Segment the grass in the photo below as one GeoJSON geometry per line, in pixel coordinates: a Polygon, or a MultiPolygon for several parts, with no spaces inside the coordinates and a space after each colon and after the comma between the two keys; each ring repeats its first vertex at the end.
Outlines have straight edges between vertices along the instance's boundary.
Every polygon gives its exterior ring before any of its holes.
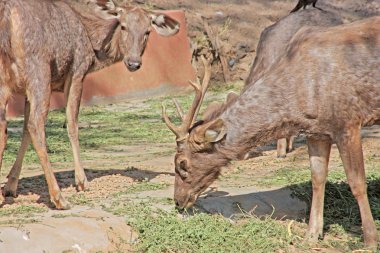
{"type": "MultiPolygon", "coordinates": [[[[84,127],[80,129],[79,135],[82,159],[93,160],[91,153],[95,151],[101,152],[110,147],[124,145],[137,145],[172,142],[175,139],[173,135],[163,122],[161,118],[161,103],[166,102],[169,115],[173,116],[173,121],[178,123],[179,119],[174,112],[174,107],[171,103],[172,96],[150,99],[140,102],[137,107],[134,103],[129,104],[125,104],[121,107],[111,105],[86,107],[81,108],[79,118],[79,123],[86,123],[84,127]]],[[[51,162],[72,162],[73,160],[71,148],[66,129],[62,127],[65,121],[65,114],[64,110],[56,110],[49,113],[46,125],[46,133],[49,158],[51,162]]],[[[21,140],[21,134],[17,131],[9,131],[7,145],[4,157],[5,166],[8,167],[14,162],[21,140]]],[[[219,85],[210,90],[204,104],[203,108],[210,102],[216,99],[215,95],[230,89],[238,90],[242,83],[234,83],[224,87],[219,87],[219,85]]],[[[39,163],[38,157],[31,145],[25,155],[24,164],[39,163]]],[[[175,96],[185,109],[189,107],[194,96],[187,94],[183,94],[175,96]]],[[[11,129],[17,129],[21,131],[23,124],[23,120],[19,118],[9,120],[8,127],[11,129]]],[[[216,98],[222,100],[224,96],[216,98]]]]}
{"type": "MultiPolygon", "coordinates": [[[[324,223],[325,239],[319,243],[327,247],[332,247],[343,252],[349,252],[363,248],[361,224],[359,209],[356,201],[352,194],[349,186],[346,182],[346,177],[340,162],[329,173],[326,186],[324,210],[324,223]]],[[[276,170],[259,181],[261,185],[265,186],[288,187],[293,191],[292,195],[306,202],[308,207],[306,218],[309,217],[312,197],[312,187],[310,179],[310,171],[309,167],[297,167],[295,163],[295,166],[284,167],[276,170]]],[[[367,171],[367,175],[368,195],[372,213],[380,231],[380,171],[376,160],[367,159],[366,163],[367,171]]]]}
{"type": "Polygon", "coordinates": [[[0,208],[0,217],[7,217],[5,218],[12,217],[17,217],[21,216],[25,218],[26,217],[31,217],[36,213],[41,213],[46,212],[48,211],[47,207],[43,206],[29,205],[14,205],[16,206],[12,206],[5,208],[0,208]]]}
{"type": "MultiPolygon", "coordinates": [[[[184,217],[174,210],[168,212],[152,207],[150,199],[139,203],[129,201],[122,193],[117,196],[125,201],[119,201],[117,197],[107,210],[117,215],[125,216],[127,223],[133,227],[139,234],[138,242],[134,245],[136,251],[141,252],[271,252],[309,252],[310,247],[319,248],[333,248],[342,252],[351,252],[363,249],[360,215],[356,202],[352,195],[348,185],[343,180],[345,176],[343,172],[334,170],[330,172],[331,177],[326,187],[325,214],[325,239],[312,246],[306,244],[302,239],[306,230],[305,221],[299,222],[275,220],[269,216],[259,218],[243,212],[236,220],[227,219],[220,215],[213,215],[202,213],[195,213],[184,217]]],[[[309,171],[307,167],[299,169],[293,168],[284,168],[276,171],[270,176],[273,184],[286,186],[293,190],[293,195],[305,201],[310,208],[311,202],[311,187],[309,171]]],[[[380,231],[380,183],[380,172],[371,170],[368,174],[368,193],[374,218],[380,231]]],[[[170,205],[170,198],[163,201],[170,205]]]]}
{"type": "Polygon", "coordinates": [[[134,227],[139,234],[139,240],[135,247],[138,252],[148,252],[152,253],[165,252],[267,252],[275,252],[281,249],[286,252],[291,252],[290,246],[292,242],[298,241],[297,236],[289,233],[286,224],[275,220],[269,217],[261,219],[254,217],[250,217],[244,220],[234,220],[226,219],[219,215],[210,215],[202,213],[187,216],[185,219],[175,211],[168,212],[158,209],[154,210],[148,203],[125,203],[115,202],[113,206],[107,210],[119,215],[125,215],[128,224],[134,227]],[[275,236],[276,240],[272,240],[275,236]]]}
{"type": "MultiPolygon", "coordinates": [[[[131,194],[168,188],[167,184],[144,181],[136,183],[106,199],[100,197],[92,198],[84,193],[76,193],[67,199],[73,204],[90,206],[109,201],[103,207],[114,214],[124,216],[126,220],[140,235],[134,247],[139,252],[305,252],[308,247],[300,239],[305,231],[305,223],[275,220],[269,216],[260,218],[243,213],[237,220],[226,219],[220,215],[196,213],[183,217],[174,210],[166,211],[151,207],[151,202],[167,205],[172,205],[173,200],[169,198],[147,198],[141,203],[131,200],[131,194]]],[[[92,154],[102,152],[117,152],[117,147],[125,145],[144,145],[173,142],[174,137],[161,120],[161,102],[165,101],[174,122],[179,122],[179,118],[174,116],[174,108],[170,104],[171,97],[144,100],[137,105],[131,104],[86,107],[80,110],[80,122],[86,122],[85,127],[80,129],[80,140],[82,159],[93,160],[92,154]]],[[[327,248],[336,248],[344,253],[363,248],[360,227],[360,218],[356,203],[346,183],[341,164],[337,163],[329,174],[329,182],[326,188],[325,215],[325,226],[326,238],[318,243],[316,247],[327,248]]],[[[310,171],[308,166],[302,164],[295,158],[289,158],[290,165],[284,165],[282,160],[276,164],[266,161],[261,167],[275,166],[273,172],[253,179],[256,185],[267,187],[290,187],[295,197],[302,199],[310,206],[311,196],[310,171]]],[[[66,129],[61,128],[66,114],[62,110],[50,112],[46,127],[49,156],[52,162],[72,162],[71,149],[66,129]]],[[[368,173],[368,191],[373,214],[380,232],[380,182],[379,157],[375,155],[366,155],[366,166],[368,173]]],[[[0,217],[13,217],[12,222],[29,222],[25,217],[32,217],[36,213],[46,212],[47,208],[29,205],[6,208],[0,208],[0,217]]],[[[10,131],[4,160],[8,165],[14,160],[20,142],[20,134],[10,131]]],[[[229,86],[215,86],[211,88],[205,102],[206,106],[210,101],[224,99],[219,93],[226,94],[230,89],[238,90],[236,83],[229,86]]],[[[25,164],[39,163],[35,153],[30,147],[25,158],[25,164]]],[[[193,99],[187,94],[175,96],[186,109],[193,99]]],[[[10,120],[9,127],[15,129],[22,127],[22,119],[10,120]]],[[[236,175],[238,181],[245,172],[244,168],[238,169],[236,175]]]]}
{"type": "Polygon", "coordinates": [[[166,188],[170,185],[163,183],[155,183],[147,181],[143,181],[136,184],[133,184],[130,186],[124,191],[119,192],[114,194],[115,197],[122,195],[125,195],[137,193],[146,191],[161,190],[166,188]]]}

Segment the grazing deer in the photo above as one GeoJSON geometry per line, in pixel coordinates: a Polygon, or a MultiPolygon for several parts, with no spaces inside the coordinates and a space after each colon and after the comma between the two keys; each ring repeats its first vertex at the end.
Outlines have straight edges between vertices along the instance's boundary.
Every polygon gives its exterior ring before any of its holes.
{"type": "Polygon", "coordinates": [[[292,13],[297,11],[303,7],[303,9],[305,9],[307,5],[313,4],[312,5],[315,9],[316,7],[317,9],[316,4],[318,0],[299,0],[299,1],[295,7],[291,12],[292,13]]]}
{"type": "Polygon", "coordinates": [[[178,127],[171,123],[163,106],[163,117],[167,125],[176,136],[177,150],[175,157],[175,186],[174,197],[176,205],[179,209],[187,208],[194,204],[200,194],[219,176],[222,167],[227,165],[232,160],[241,159],[250,149],[276,139],[304,132],[307,137],[312,176],[313,194],[308,233],[310,239],[315,240],[323,233],[323,211],[324,195],[331,144],[336,143],[340,153],[351,190],[359,205],[364,235],[365,246],[376,247],[378,239],[376,228],[368,201],[360,130],[362,126],[380,124],[380,17],[374,17],[348,24],[325,28],[315,27],[301,28],[292,38],[284,56],[266,74],[244,90],[237,99],[195,124],[196,113],[201,104],[209,78],[205,79],[205,86],[195,85],[196,95],[189,112],[183,116],[182,124],[178,127]]]}
{"type": "Polygon", "coordinates": [[[152,26],[160,35],[169,36],[176,34],[180,28],[178,22],[163,14],[150,12],[140,8],[129,6],[116,6],[112,0],[93,0],[80,3],[66,0],[31,0],[27,1],[17,0],[0,1],[0,166],[1,164],[7,136],[7,125],[5,116],[7,103],[11,95],[15,93],[25,94],[27,98],[26,104],[23,140],[17,159],[8,177],[8,182],[5,188],[5,195],[11,195],[15,196],[23,158],[28,145],[32,142],[39,158],[46,177],[51,200],[58,209],[69,209],[69,204],[62,195],[51,167],[47,153],[45,133],[45,123],[48,113],[50,96],[52,91],[64,91],[67,97],[67,106],[66,113],[69,139],[73,150],[75,166],[75,181],[79,190],[84,190],[87,186],[87,180],[80,161],[78,135],[78,116],[84,77],[89,73],[108,66],[118,61],[122,61],[130,71],[135,71],[141,67],[141,58],[152,26]]]}

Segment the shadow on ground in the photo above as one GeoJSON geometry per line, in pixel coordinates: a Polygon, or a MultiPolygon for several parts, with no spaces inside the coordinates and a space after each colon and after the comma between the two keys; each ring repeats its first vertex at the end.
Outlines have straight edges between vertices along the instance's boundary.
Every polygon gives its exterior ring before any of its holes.
{"type": "MultiPolygon", "coordinates": [[[[270,216],[276,219],[293,219],[308,223],[311,205],[312,189],[311,182],[296,184],[287,187],[266,191],[258,191],[254,188],[241,188],[221,189],[217,191],[210,191],[199,198],[194,209],[189,211],[191,214],[195,208],[196,212],[217,213],[222,215],[227,218],[234,218],[248,214],[258,216],[270,216]]],[[[333,183],[329,182],[326,186],[326,190],[324,212],[324,219],[325,229],[327,230],[333,225],[340,225],[346,232],[361,235],[361,222],[358,205],[350,190],[349,184],[342,182],[333,183]]],[[[380,178],[376,177],[369,177],[367,181],[368,187],[368,195],[373,215],[376,222],[380,224],[380,178]]]]}
{"type": "MultiPolygon", "coordinates": [[[[143,181],[150,181],[155,178],[159,176],[164,175],[174,176],[174,173],[162,172],[158,172],[146,170],[140,170],[136,168],[129,168],[125,170],[117,170],[113,169],[107,170],[99,170],[85,169],[86,175],[90,183],[94,180],[104,177],[116,175],[120,177],[129,178],[126,180],[126,184],[136,181],[136,182],[143,181]]],[[[39,196],[37,203],[41,203],[45,204],[51,208],[53,208],[52,204],[50,203],[48,189],[46,181],[44,174],[36,176],[22,178],[20,179],[17,191],[18,195],[28,195],[35,194],[39,196]]],[[[62,172],[55,172],[55,176],[61,189],[62,190],[73,186],[75,181],[74,176],[74,171],[64,171],[62,172]]],[[[0,207],[6,204],[10,204],[14,203],[14,198],[7,197],[4,202],[0,207]]],[[[91,192],[91,186],[90,189],[91,192]]]]}

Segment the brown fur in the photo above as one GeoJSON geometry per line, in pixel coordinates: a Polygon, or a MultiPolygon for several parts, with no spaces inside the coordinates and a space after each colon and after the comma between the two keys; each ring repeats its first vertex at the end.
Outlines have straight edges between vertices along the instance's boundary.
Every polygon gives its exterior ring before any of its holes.
{"type": "Polygon", "coordinates": [[[47,153],[44,127],[49,107],[50,96],[52,91],[64,91],[67,101],[67,112],[68,132],[73,151],[75,164],[75,180],[79,190],[84,190],[87,185],[87,180],[80,162],[78,134],[78,117],[82,88],[82,81],[88,73],[108,66],[116,61],[123,60],[127,68],[133,72],[141,66],[141,57],[144,51],[146,41],[152,26],[161,34],[165,36],[170,36],[176,33],[179,28],[178,23],[162,14],[149,12],[139,8],[117,7],[111,1],[83,0],[79,2],[64,0],[12,0],[4,1],[0,0],[0,109],[0,166],[6,142],[6,125],[5,112],[8,100],[13,93],[25,94],[27,98],[25,108],[25,118],[23,140],[15,163],[8,176],[8,182],[5,187],[5,195],[15,196],[23,158],[28,146],[31,141],[36,150],[45,173],[52,202],[60,209],[68,208],[69,204],[63,198],[51,168],[47,153]],[[169,20],[168,24],[156,20],[169,20]]]}
{"type": "MultiPolygon", "coordinates": [[[[337,25],[343,23],[341,19],[333,14],[328,12],[322,11],[318,9],[310,9],[288,15],[269,27],[265,28],[260,37],[256,52],[257,53],[245,83],[243,91],[252,85],[269,71],[272,65],[278,62],[285,53],[290,40],[299,29],[305,26],[320,26],[325,27],[337,25]]],[[[277,147],[277,157],[285,157],[287,152],[293,148],[292,143],[294,137],[279,139],[277,147]]],[[[212,108],[208,107],[206,111],[207,115],[206,116],[214,114],[217,115],[225,110],[225,103],[223,107],[212,104],[212,108]]]]}
{"type": "MultiPolygon", "coordinates": [[[[246,82],[245,89],[256,82],[255,81],[264,76],[267,71],[269,71],[271,66],[277,62],[286,51],[286,48],[290,40],[299,29],[306,26],[319,26],[326,27],[338,25],[343,23],[341,19],[334,14],[316,9],[310,9],[288,15],[272,25],[266,28],[261,34],[256,52],[257,52],[255,59],[246,82]]],[[[292,145],[294,137],[279,139],[277,145],[277,157],[285,158],[287,151],[291,151],[293,149],[293,145],[292,145]]]]}
{"type": "Polygon", "coordinates": [[[175,159],[176,171],[186,171],[186,177],[176,172],[174,197],[179,208],[191,206],[202,191],[216,179],[222,166],[233,160],[238,159],[253,148],[273,140],[300,133],[305,133],[308,139],[313,185],[313,203],[309,226],[309,236],[315,240],[322,234],[323,224],[323,202],[329,154],[332,143],[337,143],[351,189],[360,206],[365,245],[371,247],[376,247],[378,239],[376,228],[370,209],[367,196],[363,157],[360,136],[360,128],[365,125],[372,125],[378,123],[380,119],[380,24],[380,17],[374,17],[349,24],[326,28],[308,27],[300,29],[292,38],[284,56],[278,63],[274,64],[266,74],[244,90],[236,101],[228,106],[217,118],[211,118],[194,128],[186,139],[177,143],[177,154],[175,159]],[[216,136],[214,140],[206,136],[216,136]]]}

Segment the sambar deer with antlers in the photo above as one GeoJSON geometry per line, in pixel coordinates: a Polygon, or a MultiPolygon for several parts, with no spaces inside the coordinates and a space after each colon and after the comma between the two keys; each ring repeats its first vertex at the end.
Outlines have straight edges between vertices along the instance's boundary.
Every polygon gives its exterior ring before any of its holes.
{"type": "Polygon", "coordinates": [[[26,104],[23,141],[16,161],[8,177],[8,182],[5,188],[5,195],[11,195],[15,196],[23,158],[28,145],[32,142],[39,158],[46,177],[51,200],[58,209],[69,209],[69,204],[62,195],[50,165],[47,152],[45,134],[45,123],[48,113],[50,96],[52,91],[64,91],[67,96],[67,109],[66,109],[68,132],[73,151],[75,166],[75,180],[79,190],[85,190],[87,181],[79,156],[78,127],[78,115],[84,77],[89,73],[108,66],[118,61],[123,61],[130,71],[134,71],[140,68],[142,55],[150,32],[153,27],[160,35],[169,36],[176,34],[179,29],[179,23],[164,14],[154,13],[134,6],[116,6],[112,0],[91,0],[79,2],[60,0],[55,1],[51,0],[9,0],[0,2],[0,166],[5,148],[7,135],[6,108],[10,96],[15,93],[25,94],[27,98],[26,104]]]}
{"type": "Polygon", "coordinates": [[[187,208],[194,204],[198,197],[219,175],[223,166],[227,165],[229,161],[242,158],[248,151],[257,146],[279,138],[300,133],[306,133],[311,167],[313,194],[308,233],[310,239],[315,240],[323,233],[323,211],[324,195],[331,144],[336,143],[338,147],[351,190],[359,205],[364,235],[365,246],[376,247],[378,240],[377,230],[370,208],[368,199],[360,131],[361,127],[380,123],[380,17],[374,17],[349,24],[326,28],[317,28],[309,27],[303,28],[294,35],[284,55],[278,63],[272,66],[271,70],[242,92],[237,99],[201,121],[194,124],[197,112],[207,87],[195,86],[196,96],[188,113],[184,116],[181,126],[175,126],[169,119],[163,106],[163,116],[167,126],[176,134],[177,150],[175,157],[175,186],[174,197],[176,205],[179,209],[187,208]]]}

